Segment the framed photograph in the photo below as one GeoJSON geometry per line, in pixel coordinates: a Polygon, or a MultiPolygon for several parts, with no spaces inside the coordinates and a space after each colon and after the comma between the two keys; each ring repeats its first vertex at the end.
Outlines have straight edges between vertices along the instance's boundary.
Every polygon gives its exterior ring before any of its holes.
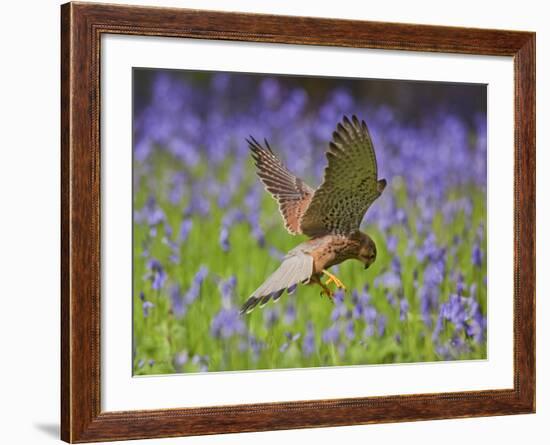
{"type": "Polygon", "coordinates": [[[535,33],[523,32],[67,2],[62,8],[62,179],[62,317],[61,436],[69,443],[528,413],[535,412],[535,33]]]}

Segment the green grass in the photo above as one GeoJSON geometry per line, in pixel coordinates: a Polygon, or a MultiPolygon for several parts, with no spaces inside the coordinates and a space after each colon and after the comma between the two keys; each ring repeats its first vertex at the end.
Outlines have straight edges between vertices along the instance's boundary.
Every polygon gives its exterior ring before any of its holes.
{"type": "MultiPolygon", "coordinates": [[[[394,226],[389,231],[398,238],[398,255],[401,261],[403,298],[407,299],[410,309],[406,320],[401,321],[399,309],[388,302],[383,288],[374,286],[374,279],[390,267],[392,255],[387,252],[386,237],[375,225],[367,225],[364,229],[374,240],[378,249],[377,261],[366,271],[359,262],[349,261],[342,264],[337,275],[349,287],[344,300],[351,309],[351,291],[369,285],[372,305],[387,320],[383,335],[364,336],[366,323],[362,318],[354,322],[355,339],[349,340],[343,335],[342,345],[322,342],[322,333],[333,324],[330,317],[335,305],[319,294],[319,287],[300,285],[294,295],[284,295],[276,305],[272,304],[243,317],[248,332],[264,345],[257,356],[248,348],[242,349],[242,335],[226,339],[215,338],[211,332],[211,322],[222,306],[218,280],[225,280],[234,275],[238,279],[233,305],[237,309],[247,298],[280,263],[269,254],[268,249],[259,247],[246,222],[236,224],[230,231],[230,251],[224,252],[219,243],[221,221],[225,213],[212,201],[210,215],[206,218],[193,215],[193,227],[186,242],[180,246],[180,260],[177,265],[170,262],[170,249],[162,240],[165,235],[164,225],[158,225],[156,237],[150,237],[148,225],[134,224],[133,283],[134,375],[200,371],[200,366],[192,357],[203,357],[211,371],[285,368],[436,361],[444,358],[437,351],[431,334],[438,314],[434,311],[432,327],[427,326],[421,318],[419,291],[414,285],[414,271],[418,270],[418,281],[422,284],[424,264],[420,264],[415,255],[407,253],[409,238],[420,240],[414,228],[418,212],[404,187],[388,187],[385,193],[395,193],[397,201],[407,208],[411,230],[409,234],[403,226],[394,226]],[[172,314],[168,287],[177,283],[186,292],[201,264],[207,266],[209,273],[202,286],[199,298],[189,307],[184,317],[178,318],[172,314]],[[149,243],[149,255],[159,260],[165,268],[168,279],[161,290],[153,290],[147,276],[147,259],[143,251],[144,243],[149,243]],[[309,321],[313,327],[316,349],[307,357],[302,348],[309,321]],[[264,312],[275,306],[282,313],[277,323],[269,328],[264,319],[264,312]],[[288,303],[295,303],[296,319],[290,324],[285,324],[283,314],[288,303]],[[146,318],[143,313],[140,291],[154,305],[146,318]],[[288,341],[287,332],[302,335],[285,350],[280,349],[288,341]],[[176,365],[175,356],[182,353],[188,354],[189,360],[181,367],[176,365]]],[[[455,256],[447,261],[447,270],[460,269],[467,287],[474,282],[479,290],[477,296],[482,312],[486,316],[486,247],[482,242],[483,266],[477,269],[470,261],[476,228],[486,220],[486,196],[483,191],[468,187],[451,192],[449,199],[471,196],[474,209],[469,219],[461,212],[447,225],[440,213],[434,219],[432,230],[440,245],[451,246],[454,235],[462,237],[455,256]]],[[[135,166],[139,180],[134,191],[134,209],[141,209],[149,195],[155,196],[176,236],[188,198],[174,206],[166,198],[172,172],[181,167],[165,156],[156,156],[152,174],[145,175],[135,166]]],[[[266,244],[285,252],[307,238],[290,236],[283,228],[275,201],[263,191],[260,225],[265,232],[266,244]]],[[[486,357],[486,343],[477,344],[462,333],[461,338],[468,346],[467,350],[454,353],[453,359],[482,359],[486,357]]],[[[256,181],[257,187],[262,187],[250,168],[246,173],[241,191],[234,197],[233,207],[242,202],[245,188],[256,181]]],[[[439,302],[446,302],[456,285],[448,272],[440,288],[439,302]]],[[[447,321],[440,337],[442,341],[451,340],[455,326],[447,321]]],[[[207,169],[204,164],[188,173],[194,177],[201,177],[207,169]]]]}

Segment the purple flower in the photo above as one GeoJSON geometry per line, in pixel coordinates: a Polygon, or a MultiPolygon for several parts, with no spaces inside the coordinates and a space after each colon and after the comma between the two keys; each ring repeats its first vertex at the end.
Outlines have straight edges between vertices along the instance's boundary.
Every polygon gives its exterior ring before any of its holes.
{"type": "Polygon", "coordinates": [[[171,303],[171,307],[172,311],[176,318],[180,318],[184,316],[187,310],[186,304],[185,304],[183,296],[181,293],[180,286],[176,284],[171,286],[169,293],[171,303]]]}
{"type": "Polygon", "coordinates": [[[249,334],[246,340],[241,341],[241,347],[242,353],[249,349],[252,353],[252,357],[255,362],[258,359],[262,349],[265,347],[264,343],[257,340],[253,335],[249,334]]]}
{"type": "Polygon", "coordinates": [[[375,328],[374,324],[368,324],[365,328],[363,334],[364,337],[368,338],[373,336],[375,332],[375,328]]]}
{"type": "Polygon", "coordinates": [[[280,98],[281,90],[279,83],[275,78],[271,77],[267,77],[261,82],[260,87],[260,93],[262,98],[267,104],[274,105],[276,101],[280,98]]]}
{"type": "Polygon", "coordinates": [[[397,300],[394,295],[393,292],[388,291],[386,292],[385,292],[388,303],[393,306],[397,306],[397,300]]]}
{"type": "Polygon", "coordinates": [[[211,333],[216,338],[227,339],[245,332],[245,325],[237,309],[228,309],[222,308],[215,316],[211,323],[211,333]]]}
{"type": "Polygon", "coordinates": [[[161,208],[159,208],[154,197],[150,196],[147,200],[145,205],[140,211],[136,212],[135,217],[135,221],[139,223],[144,222],[150,226],[155,226],[163,223],[166,219],[165,215],[161,208]]]}
{"type": "Polygon", "coordinates": [[[433,340],[436,341],[441,333],[445,322],[451,322],[454,326],[454,331],[455,337],[463,332],[469,337],[473,338],[475,342],[480,343],[484,340],[484,336],[486,325],[486,321],[481,312],[478,302],[472,297],[463,297],[453,293],[446,302],[442,304],[437,324],[432,336],[433,340]]]}
{"type": "Polygon", "coordinates": [[[418,249],[417,254],[417,258],[420,263],[426,260],[430,260],[432,263],[440,261],[443,257],[445,253],[445,249],[440,247],[437,245],[435,235],[432,233],[430,233],[423,242],[422,246],[418,249]]]}
{"type": "Polygon", "coordinates": [[[296,309],[294,304],[290,303],[286,305],[284,313],[284,323],[288,325],[293,324],[296,319],[296,309]]]}
{"type": "MultiPolygon", "coordinates": [[[[233,275],[225,281],[220,282],[220,289],[222,300],[222,306],[228,308],[232,306],[232,300],[234,296],[237,283],[237,279],[235,275],[233,275]]],[[[199,277],[199,278],[202,283],[202,278],[199,277]]]]}
{"type": "Polygon", "coordinates": [[[172,176],[172,181],[171,188],[169,192],[169,199],[172,204],[175,205],[179,204],[183,196],[186,177],[185,172],[177,172],[172,176]]]}
{"type": "Polygon", "coordinates": [[[389,235],[387,238],[387,248],[389,253],[395,254],[397,250],[398,242],[398,238],[392,235],[389,235]]]}
{"type": "Polygon", "coordinates": [[[400,319],[401,321],[405,321],[407,319],[409,310],[409,304],[407,299],[405,298],[401,298],[400,303],[400,319]]]}
{"type": "Polygon", "coordinates": [[[385,316],[381,314],[379,314],[377,321],[377,326],[378,336],[382,337],[385,333],[386,326],[387,322],[387,320],[385,316]]]}
{"type": "Polygon", "coordinates": [[[191,286],[188,290],[184,297],[184,302],[185,300],[186,305],[190,305],[197,299],[200,294],[200,289],[201,291],[202,284],[208,273],[208,269],[204,266],[201,266],[198,271],[195,275],[193,279],[191,286]]]}
{"type": "Polygon", "coordinates": [[[369,305],[370,306],[365,306],[363,309],[363,317],[364,321],[368,324],[373,324],[376,320],[378,314],[375,308],[369,305]]]}
{"type": "Polygon", "coordinates": [[[472,263],[477,267],[481,267],[483,258],[483,256],[479,243],[476,242],[473,247],[472,252],[472,263]]]}
{"type": "Polygon", "coordinates": [[[164,269],[159,261],[151,257],[147,264],[149,271],[147,278],[151,281],[152,289],[156,290],[160,290],[163,286],[166,280],[166,273],[164,269]]]}
{"type": "Polygon", "coordinates": [[[209,368],[209,359],[208,355],[206,355],[202,356],[197,354],[193,356],[192,360],[192,364],[199,367],[199,371],[202,372],[207,372],[209,368]]]}
{"type": "Polygon", "coordinates": [[[467,314],[466,309],[463,298],[456,294],[451,294],[448,301],[441,306],[441,316],[445,319],[451,321],[455,326],[457,330],[465,329],[465,323],[467,318],[467,314]]]}
{"type": "Polygon", "coordinates": [[[285,352],[288,348],[290,344],[288,343],[290,342],[287,342],[283,343],[279,349],[279,350],[281,353],[285,352]]]}
{"type": "Polygon", "coordinates": [[[471,301],[469,308],[469,321],[466,327],[466,332],[465,330],[467,336],[473,338],[474,341],[479,344],[483,342],[485,338],[486,322],[486,318],[482,314],[476,301],[471,301]]]}
{"type": "Polygon", "coordinates": [[[353,340],[355,337],[355,329],[354,322],[351,320],[346,323],[345,332],[345,334],[348,339],[349,340],[353,340]]]}
{"type": "Polygon", "coordinates": [[[227,226],[223,225],[221,229],[219,239],[220,245],[222,249],[224,252],[228,252],[230,249],[229,234],[229,230],[227,226]]]}
{"type": "Polygon", "coordinates": [[[280,352],[284,352],[289,348],[290,344],[296,341],[301,337],[300,333],[293,334],[289,332],[286,332],[285,335],[288,341],[283,344],[280,348],[280,352]]]}
{"type": "Polygon", "coordinates": [[[333,299],[335,305],[331,315],[331,319],[333,322],[341,318],[346,317],[347,312],[347,308],[344,302],[344,294],[343,290],[339,289],[335,293],[333,299]]]}
{"type": "Polygon", "coordinates": [[[179,233],[179,242],[183,244],[184,243],[185,243],[187,239],[192,228],[193,224],[192,220],[188,218],[184,218],[181,223],[179,233]]]}
{"type": "Polygon", "coordinates": [[[239,209],[230,209],[224,216],[222,220],[222,226],[230,227],[235,224],[241,222],[245,220],[245,216],[243,212],[239,209]]]}
{"type": "Polygon", "coordinates": [[[150,310],[154,307],[154,304],[152,302],[148,301],[144,301],[142,304],[143,315],[146,319],[149,315],[150,310]]]}
{"type": "Polygon", "coordinates": [[[265,236],[263,231],[261,228],[258,224],[254,224],[253,226],[252,224],[252,233],[253,237],[257,240],[258,246],[263,247],[265,246],[265,236]]]}
{"type": "Polygon", "coordinates": [[[388,289],[399,289],[402,284],[400,275],[393,270],[390,270],[375,278],[374,283],[376,287],[382,286],[388,289]]]}
{"type": "Polygon", "coordinates": [[[174,365],[178,372],[181,372],[183,367],[186,365],[189,360],[189,354],[187,351],[183,351],[175,355],[174,360],[174,365]]]}
{"type": "Polygon", "coordinates": [[[263,318],[267,328],[270,329],[278,322],[279,318],[279,313],[278,309],[271,307],[269,307],[264,309],[263,314],[263,318]]]}
{"type": "Polygon", "coordinates": [[[315,349],[315,338],[312,323],[308,321],[306,333],[303,340],[302,345],[302,350],[305,356],[308,357],[314,353],[315,349]]]}
{"type": "Polygon", "coordinates": [[[322,335],[322,339],[323,343],[332,343],[334,344],[338,342],[340,338],[340,332],[338,326],[334,324],[324,331],[322,335]]]}
{"type": "Polygon", "coordinates": [[[184,216],[187,217],[194,215],[198,215],[202,217],[207,217],[210,212],[210,201],[204,196],[204,192],[200,188],[201,184],[198,182],[191,192],[191,199],[188,206],[184,212],[184,216]]]}

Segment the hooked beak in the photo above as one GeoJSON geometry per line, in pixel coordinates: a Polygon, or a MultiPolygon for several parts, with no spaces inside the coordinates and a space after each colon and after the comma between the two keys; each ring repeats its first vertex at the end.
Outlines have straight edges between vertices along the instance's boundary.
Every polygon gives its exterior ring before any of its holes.
{"type": "Polygon", "coordinates": [[[369,268],[369,264],[365,264],[364,268],[365,270],[369,268]]]}

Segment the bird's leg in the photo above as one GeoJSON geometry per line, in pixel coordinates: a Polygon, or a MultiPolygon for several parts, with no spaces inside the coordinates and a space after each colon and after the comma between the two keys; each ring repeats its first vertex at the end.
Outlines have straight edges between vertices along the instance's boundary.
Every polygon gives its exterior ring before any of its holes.
{"type": "Polygon", "coordinates": [[[321,291],[320,295],[322,296],[324,295],[328,297],[332,302],[333,300],[334,294],[328,286],[320,280],[320,278],[316,275],[315,275],[311,277],[310,282],[312,284],[314,283],[319,285],[321,287],[321,291]]]}
{"type": "Polygon", "coordinates": [[[323,268],[323,273],[329,277],[327,280],[324,284],[327,285],[333,282],[335,283],[336,287],[342,289],[346,290],[346,286],[343,284],[341,280],[336,277],[336,276],[324,269],[323,268]]]}
{"type": "Polygon", "coordinates": [[[324,283],[322,283],[319,279],[319,283],[318,283],[321,287],[322,288],[321,295],[325,295],[330,299],[332,300],[334,298],[334,294],[328,286],[324,283]]]}

